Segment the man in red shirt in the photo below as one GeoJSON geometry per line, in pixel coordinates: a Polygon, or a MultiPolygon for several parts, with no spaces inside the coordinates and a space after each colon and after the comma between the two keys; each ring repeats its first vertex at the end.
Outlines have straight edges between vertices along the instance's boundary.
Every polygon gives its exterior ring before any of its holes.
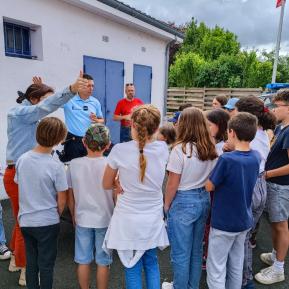
{"type": "Polygon", "coordinates": [[[130,83],[127,83],[125,88],[126,98],[121,99],[117,104],[114,114],[113,120],[121,122],[120,135],[120,142],[126,142],[131,140],[131,134],[130,130],[131,126],[131,114],[134,107],[138,106],[143,104],[142,100],[139,99],[134,97],[135,95],[135,89],[134,84],[130,83]]]}

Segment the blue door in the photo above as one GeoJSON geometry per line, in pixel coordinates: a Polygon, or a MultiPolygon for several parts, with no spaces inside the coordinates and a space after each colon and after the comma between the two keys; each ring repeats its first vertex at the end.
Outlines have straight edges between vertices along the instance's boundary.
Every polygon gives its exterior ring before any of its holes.
{"type": "Polygon", "coordinates": [[[112,143],[119,143],[120,126],[120,122],[113,121],[113,116],[116,105],[119,100],[123,98],[124,74],[124,63],[122,62],[97,58],[88,56],[84,56],[84,72],[89,74],[93,77],[95,86],[94,88],[93,95],[95,97],[100,101],[103,114],[106,124],[109,128],[111,133],[112,143]]]}
{"type": "Polygon", "coordinates": [[[152,67],[150,66],[141,65],[137,64],[134,64],[134,69],[133,82],[135,86],[136,90],[136,97],[142,99],[144,103],[151,103],[151,93],[152,73],[152,67]]]}

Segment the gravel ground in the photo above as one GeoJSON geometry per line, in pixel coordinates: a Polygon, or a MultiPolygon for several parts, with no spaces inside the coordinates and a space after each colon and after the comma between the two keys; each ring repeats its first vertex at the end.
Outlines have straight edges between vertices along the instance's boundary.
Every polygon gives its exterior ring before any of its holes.
{"type": "MultiPolygon", "coordinates": [[[[59,240],[58,255],[56,263],[54,278],[54,289],[74,289],[79,288],[77,282],[75,271],[76,267],[73,261],[74,243],[74,231],[72,225],[65,221],[61,221],[61,231],[59,240]]],[[[264,266],[259,259],[260,252],[266,252],[271,250],[270,228],[265,218],[263,216],[257,240],[257,247],[254,251],[254,267],[256,272],[263,268],[264,266]]],[[[18,284],[19,273],[12,273],[8,272],[9,261],[0,261],[0,289],[17,289],[21,288],[18,284]]],[[[125,289],[123,268],[116,254],[114,257],[114,262],[111,268],[110,289],[125,289]]],[[[172,281],[172,272],[169,260],[169,249],[159,252],[159,257],[161,276],[162,281],[172,281]]],[[[9,201],[6,200],[1,202],[3,209],[3,216],[7,239],[10,239],[14,221],[13,221],[11,209],[9,201]]],[[[287,257],[286,264],[286,281],[278,284],[269,286],[261,285],[256,283],[256,289],[289,289],[289,263],[287,257]]],[[[200,289],[207,289],[205,278],[206,278],[205,273],[203,273],[200,289]]],[[[92,281],[92,285],[91,289],[95,289],[95,283],[94,272],[93,270],[92,281]]]]}

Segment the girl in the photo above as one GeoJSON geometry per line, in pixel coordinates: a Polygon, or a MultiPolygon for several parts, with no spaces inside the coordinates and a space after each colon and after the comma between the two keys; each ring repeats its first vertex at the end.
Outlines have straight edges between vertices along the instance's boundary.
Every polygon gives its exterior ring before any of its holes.
{"type": "Polygon", "coordinates": [[[166,189],[164,210],[168,213],[168,231],[171,248],[171,260],[174,272],[173,285],[168,283],[163,283],[163,288],[186,289],[198,289],[201,275],[202,255],[202,243],[204,235],[204,231],[210,205],[210,200],[209,193],[205,191],[204,186],[206,181],[216,162],[217,156],[214,144],[209,132],[207,122],[201,110],[194,108],[187,108],[181,114],[178,122],[177,137],[176,144],[172,150],[167,168],[169,172],[168,184],[166,189]]]}
{"type": "Polygon", "coordinates": [[[39,120],[49,114],[56,110],[72,98],[80,88],[85,88],[87,84],[87,80],[83,80],[81,72],[79,77],[76,82],[60,92],[53,94],[53,89],[42,83],[41,78],[33,78],[34,83],[28,87],[25,94],[20,93],[16,103],[22,103],[22,105],[14,107],[8,112],[7,121],[8,142],[6,152],[6,157],[7,167],[4,174],[4,184],[6,192],[10,199],[15,221],[15,225],[10,245],[13,252],[9,266],[9,271],[13,272],[21,270],[19,285],[26,286],[25,273],[26,260],[25,253],[24,242],[17,219],[19,210],[18,191],[18,185],[14,182],[15,172],[15,164],[19,157],[24,153],[32,149],[36,144],[36,130],[39,120]]]}
{"type": "Polygon", "coordinates": [[[222,108],[227,104],[228,98],[227,96],[223,95],[219,95],[217,96],[213,99],[212,106],[213,109],[222,108]]]}
{"type": "Polygon", "coordinates": [[[166,142],[168,146],[170,146],[175,142],[176,136],[176,130],[173,124],[169,123],[165,124],[159,128],[157,136],[157,140],[164,141],[166,142]]]}
{"type": "Polygon", "coordinates": [[[126,289],[142,289],[142,269],[144,269],[146,280],[146,285],[148,289],[160,289],[160,275],[156,252],[156,247],[165,248],[169,243],[163,219],[163,204],[162,183],[164,178],[166,165],[168,158],[168,149],[165,142],[155,141],[153,137],[159,126],[160,122],[160,113],[157,108],[151,105],[142,105],[134,109],[131,117],[132,125],[132,141],[115,145],[108,157],[108,164],[104,173],[103,184],[104,189],[112,189],[114,186],[114,181],[118,172],[120,185],[123,189],[123,193],[118,198],[111,221],[106,234],[103,246],[106,251],[110,249],[116,249],[121,261],[125,267],[126,289]]]}
{"type": "Polygon", "coordinates": [[[256,116],[258,120],[258,127],[256,135],[250,145],[251,149],[258,151],[261,158],[261,162],[259,170],[260,174],[254,189],[252,200],[252,210],[254,222],[252,230],[247,235],[245,243],[245,253],[243,275],[243,287],[247,289],[253,288],[252,259],[252,249],[249,240],[253,233],[264,209],[267,197],[266,182],[264,176],[265,163],[270,150],[270,142],[266,130],[274,130],[276,123],[276,118],[264,105],[262,100],[254,96],[248,96],[240,99],[236,104],[236,108],[238,112],[247,112],[256,116]]]}
{"type": "Polygon", "coordinates": [[[227,125],[230,118],[229,114],[226,111],[222,109],[217,109],[210,111],[207,115],[207,117],[211,134],[215,141],[215,145],[218,155],[221,155],[223,152],[223,147],[227,138],[227,125]]]}

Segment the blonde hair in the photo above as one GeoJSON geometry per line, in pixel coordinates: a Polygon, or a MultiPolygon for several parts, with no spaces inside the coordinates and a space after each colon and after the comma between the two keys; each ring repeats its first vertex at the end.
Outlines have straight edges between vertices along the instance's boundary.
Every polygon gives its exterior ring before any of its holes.
{"type": "Polygon", "coordinates": [[[146,158],[144,154],[144,148],[147,141],[151,138],[158,128],[160,124],[160,118],[161,118],[159,110],[153,105],[145,104],[147,105],[142,105],[135,108],[132,113],[131,119],[137,135],[137,139],[139,147],[139,154],[140,179],[142,183],[144,180],[147,162],[146,158]]]}
{"type": "Polygon", "coordinates": [[[181,114],[178,121],[177,135],[177,139],[176,144],[182,144],[182,150],[184,154],[187,154],[186,149],[186,145],[190,143],[190,153],[189,158],[192,157],[193,149],[193,145],[196,147],[198,159],[202,161],[213,160],[218,157],[212,137],[210,135],[207,121],[203,113],[200,109],[191,107],[193,108],[186,108],[181,114]]]}

